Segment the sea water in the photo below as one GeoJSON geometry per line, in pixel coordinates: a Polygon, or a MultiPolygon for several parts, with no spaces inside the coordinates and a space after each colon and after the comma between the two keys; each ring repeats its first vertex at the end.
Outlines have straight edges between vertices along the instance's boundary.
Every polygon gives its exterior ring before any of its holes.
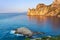
{"type": "Polygon", "coordinates": [[[40,35],[41,34],[34,36],[36,37],[49,36],[49,35],[52,36],[60,35],[60,18],[56,17],[52,17],[40,16],[27,16],[26,13],[2,13],[4,14],[0,14],[0,40],[24,40],[26,38],[23,36],[19,36],[12,34],[11,35],[11,30],[14,30],[21,27],[26,27],[32,31],[35,32],[44,32],[46,34],[40,35]]]}

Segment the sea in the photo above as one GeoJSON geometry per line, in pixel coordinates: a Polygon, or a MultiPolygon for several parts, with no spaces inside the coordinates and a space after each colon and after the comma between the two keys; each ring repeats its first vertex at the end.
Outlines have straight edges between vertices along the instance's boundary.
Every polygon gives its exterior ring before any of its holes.
{"type": "Polygon", "coordinates": [[[32,31],[33,32],[44,32],[46,34],[39,34],[34,36],[36,39],[36,37],[40,38],[38,37],[49,36],[53,36],[60,35],[60,18],[58,17],[54,17],[40,16],[27,16],[27,12],[22,12],[24,13],[0,13],[0,40],[25,40],[25,37],[23,36],[16,36],[18,35],[11,34],[11,30],[14,30],[18,28],[25,27],[32,31]]]}

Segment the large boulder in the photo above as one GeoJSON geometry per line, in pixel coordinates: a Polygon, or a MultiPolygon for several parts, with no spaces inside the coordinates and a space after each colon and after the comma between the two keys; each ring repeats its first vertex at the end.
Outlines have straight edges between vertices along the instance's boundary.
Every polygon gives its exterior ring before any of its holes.
{"type": "MultiPolygon", "coordinates": [[[[20,27],[22,28],[17,28],[17,29],[11,32],[11,33],[15,34],[22,34],[24,36],[28,37],[32,37],[33,35],[44,34],[43,32],[34,32],[25,27],[20,27]]],[[[20,35],[18,35],[18,36],[19,36],[20,35]]]]}
{"type": "Polygon", "coordinates": [[[29,36],[29,37],[33,35],[33,32],[27,28],[23,27],[22,28],[18,28],[15,30],[15,34],[23,34],[25,36],[29,36]]]}

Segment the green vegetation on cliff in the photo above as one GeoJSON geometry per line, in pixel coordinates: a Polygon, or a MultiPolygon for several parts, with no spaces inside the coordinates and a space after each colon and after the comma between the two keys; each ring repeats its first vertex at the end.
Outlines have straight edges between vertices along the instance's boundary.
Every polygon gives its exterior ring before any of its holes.
{"type": "Polygon", "coordinates": [[[45,36],[41,38],[36,38],[32,39],[28,38],[25,38],[25,40],[60,40],[60,35],[58,36],[53,37],[49,36],[47,36],[49,37],[45,36]]]}

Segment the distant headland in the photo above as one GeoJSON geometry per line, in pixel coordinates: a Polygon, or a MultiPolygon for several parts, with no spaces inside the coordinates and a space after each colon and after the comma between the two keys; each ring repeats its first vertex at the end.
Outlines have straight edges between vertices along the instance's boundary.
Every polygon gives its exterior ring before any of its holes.
{"type": "Polygon", "coordinates": [[[54,0],[54,1],[51,5],[39,4],[35,7],[37,8],[35,8],[30,9],[29,7],[27,15],[32,15],[32,16],[36,15],[40,15],[49,16],[56,16],[60,17],[60,0],[54,0]]]}

